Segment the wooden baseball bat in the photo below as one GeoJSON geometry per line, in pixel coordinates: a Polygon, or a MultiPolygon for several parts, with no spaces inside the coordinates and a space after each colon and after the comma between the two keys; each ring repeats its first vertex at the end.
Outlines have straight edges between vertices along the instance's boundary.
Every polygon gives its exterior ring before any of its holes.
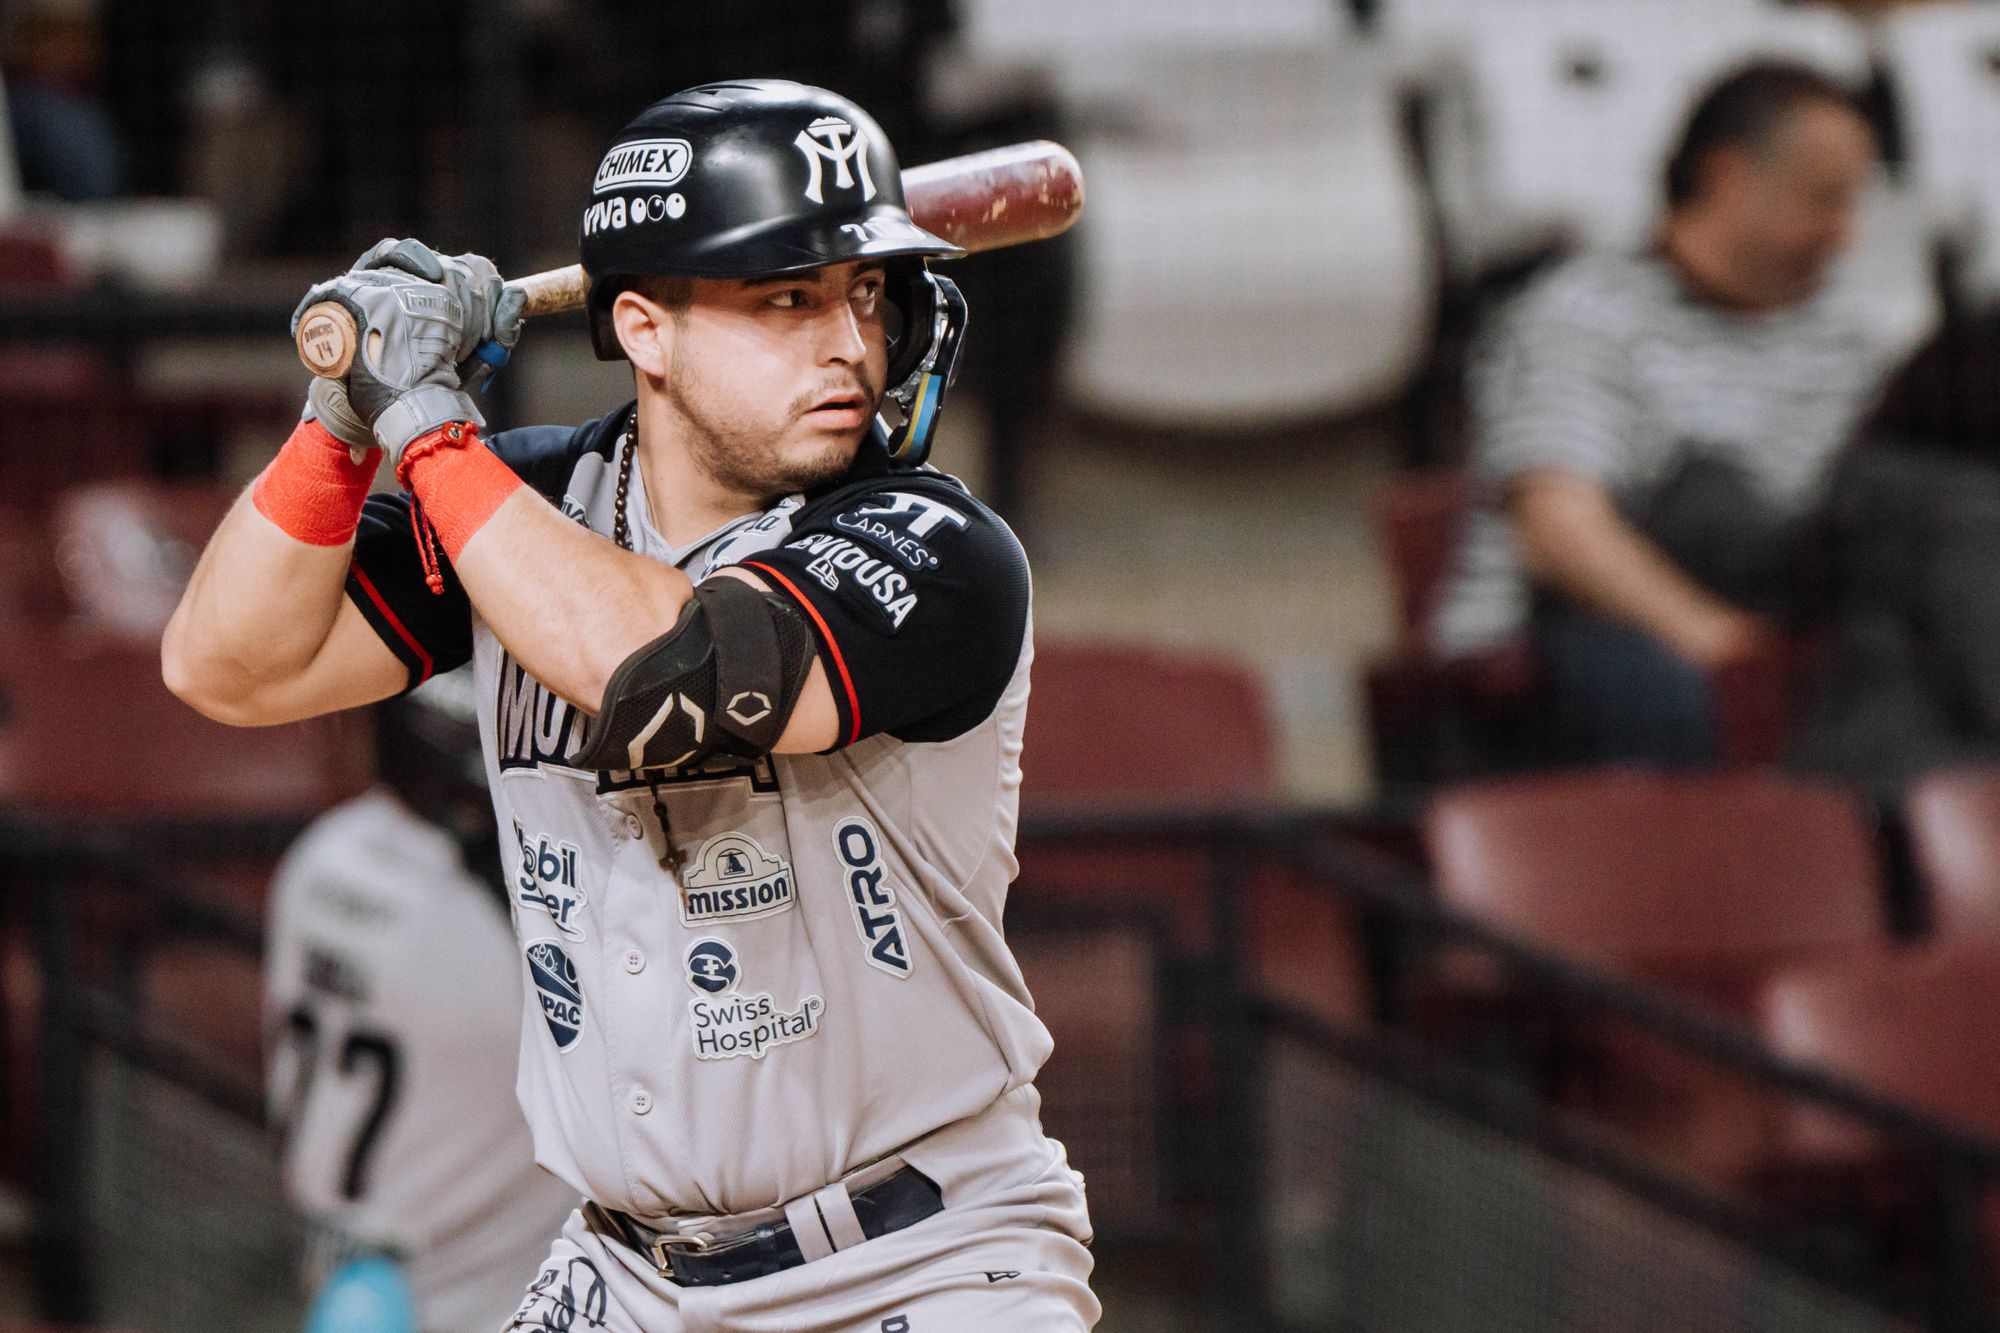
{"type": "MultiPolygon", "coordinates": [[[[1070,151],[1051,141],[1031,141],[911,168],[902,174],[908,210],[916,224],[973,253],[1053,237],[1068,229],[1079,215],[1085,197],[1081,169],[1070,151]]],[[[301,361],[316,375],[336,377],[346,374],[358,343],[354,317],[337,302],[326,301],[311,306],[300,321],[295,341],[301,361]]],[[[526,292],[525,316],[531,317],[582,308],[590,281],[579,264],[513,279],[509,284],[526,292]]]]}

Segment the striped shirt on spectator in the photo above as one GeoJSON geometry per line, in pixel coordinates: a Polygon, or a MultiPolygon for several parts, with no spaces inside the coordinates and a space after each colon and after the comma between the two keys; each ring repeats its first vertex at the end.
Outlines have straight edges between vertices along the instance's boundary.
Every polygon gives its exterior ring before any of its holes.
{"type": "Polygon", "coordinates": [[[1528,581],[1500,506],[1509,485],[1531,469],[1556,467],[1602,483],[1629,513],[1693,451],[1734,462],[1777,511],[1803,513],[1818,501],[1830,472],[1891,368],[1892,351],[1831,291],[1783,311],[1752,316],[1715,307],[1689,290],[1669,262],[1655,255],[1604,255],[1575,258],[1540,278],[1500,316],[1475,354],[1469,376],[1473,437],[1473,507],[1432,630],[1434,646],[1451,657],[1495,647],[1526,629],[1531,605],[1528,581]]]}

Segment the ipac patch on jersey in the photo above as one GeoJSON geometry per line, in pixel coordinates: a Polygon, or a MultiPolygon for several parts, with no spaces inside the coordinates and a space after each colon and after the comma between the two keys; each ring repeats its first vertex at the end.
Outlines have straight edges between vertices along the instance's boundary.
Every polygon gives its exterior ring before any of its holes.
{"type": "Polygon", "coordinates": [[[871,966],[899,979],[906,979],[913,970],[894,890],[880,856],[878,832],[869,820],[855,815],[837,824],[833,834],[834,846],[844,868],[856,926],[871,966]]]}
{"type": "Polygon", "coordinates": [[[693,925],[717,921],[754,919],[789,910],[795,903],[795,881],[788,861],[767,851],[755,839],[738,831],[712,836],[693,854],[684,873],[681,912],[683,924],[693,925]]]}
{"type": "Polygon", "coordinates": [[[573,961],[555,940],[541,940],[528,943],[526,951],[533,983],[537,992],[547,1025],[558,1049],[565,1052],[574,1047],[581,1035],[585,1019],[585,1004],[576,967],[573,961]]]}

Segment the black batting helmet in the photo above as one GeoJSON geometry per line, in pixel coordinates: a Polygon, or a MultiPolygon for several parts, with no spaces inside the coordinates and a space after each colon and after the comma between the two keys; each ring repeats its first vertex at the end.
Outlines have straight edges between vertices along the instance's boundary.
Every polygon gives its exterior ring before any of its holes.
{"type": "Polygon", "coordinates": [[[944,388],[950,384],[967,309],[954,283],[928,272],[926,259],[959,257],[965,251],[913,223],[905,205],[900,167],[885,134],[868,114],[848,99],[823,89],[782,80],[741,80],[692,87],[651,105],[621,131],[597,168],[580,226],[579,255],[590,282],[587,305],[594,347],[600,360],[623,359],[609,313],[619,292],[641,277],[743,278],[776,275],[861,259],[885,260],[887,299],[893,308],[887,381],[907,420],[892,436],[892,453],[921,462],[944,388]]]}

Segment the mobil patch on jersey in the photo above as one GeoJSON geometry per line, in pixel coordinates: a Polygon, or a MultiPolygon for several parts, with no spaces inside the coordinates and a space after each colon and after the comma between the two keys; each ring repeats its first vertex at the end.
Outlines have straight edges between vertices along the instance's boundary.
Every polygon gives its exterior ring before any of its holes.
{"type": "Polygon", "coordinates": [[[565,1052],[574,1047],[580,1037],[585,1022],[585,1003],[577,970],[572,959],[555,940],[540,940],[528,943],[525,949],[532,980],[548,1027],[558,1049],[565,1052]]]}
{"type": "Polygon", "coordinates": [[[879,835],[870,821],[857,815],[839,822],[833,833],[835,850],[843,866],[857,931],[861,938],[869,965],[891,976],[904,980],[912,973],[912,964],[893,886],[881,859],[879,835]]]}
{"type": "Polygon", "coordinates": [[[555,841],[544,835],[531,839],[516,822],[515,829],[520,858],[515,885],[516,901],[522,907],[546,912],[558,930],[568,939],[574,941],[585,938],[579,914],[585,900],[580,873],[580,850],[575,843],[555,841]]]}
{"type": "Polygon", "coordinates": [[[698,848],[683,873],[682,920],[687,925],[764,917],[791,909],[795,900],[795,881],[790,863],[767,850],[747,834],[732,832],[711,837],[698,848]]]}

